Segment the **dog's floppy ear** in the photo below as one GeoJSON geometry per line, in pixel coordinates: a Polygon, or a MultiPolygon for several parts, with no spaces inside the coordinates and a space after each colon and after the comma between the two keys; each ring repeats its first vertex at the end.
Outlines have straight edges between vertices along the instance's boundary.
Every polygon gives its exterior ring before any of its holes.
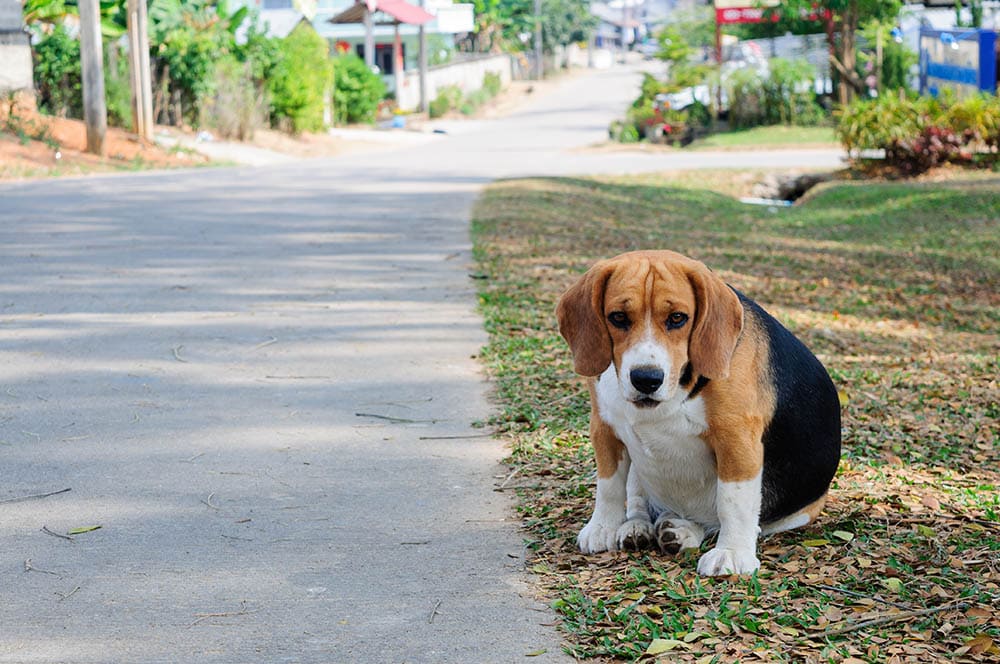
{"type": "Polygon", "coordinates": [[[574,358],[574,370],[581,375],[590,377],[602,374],[612,362],[612,351],[611,340],[605,323],[603,310],[606,285],[616,265],[611,261],[602,261],[595,265],[561,296],[556,311],[559,323],[560,332],[571,348],[574,358]]]}
{"type": "Polygon", "coordinates": [[[696,298],[696,309],[694,325],[689,342],[688,354],[695,373],[709,379],[723,379],[729,377],[730,363],[743,327],[743,308],[736,293],[720,278],[703,265],[699,264],[689,270],[688,276],[696,298]]]}

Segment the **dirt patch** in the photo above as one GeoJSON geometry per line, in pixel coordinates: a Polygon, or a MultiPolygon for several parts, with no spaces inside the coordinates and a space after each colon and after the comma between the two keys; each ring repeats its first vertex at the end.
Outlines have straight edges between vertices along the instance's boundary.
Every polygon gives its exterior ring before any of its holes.
{"type": "Polygon", "coordinates": [[[134,135],[117,128],[108,128],[105,140],[105,156],[101,157],[86,152],[86,128],[83,121],[42,115],[35,111],[21,107],[13,108],[0,108],[0,179],[16,179],[55,176],[78,175],[91,173],[139,169],[187,167],[209,163],[208,157],[186,150],[167,150],[155,145],[144,145],[134,135]]]}

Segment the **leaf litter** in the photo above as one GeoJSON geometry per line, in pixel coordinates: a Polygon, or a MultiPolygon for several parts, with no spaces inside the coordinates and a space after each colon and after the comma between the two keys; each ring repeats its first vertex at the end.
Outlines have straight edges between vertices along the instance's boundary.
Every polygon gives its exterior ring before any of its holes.
{"type": "Polygon", "coordinates": [[[475,208],[474,231],[480,271],[480,303],[491,339],[483,354],[502,410],[489,422],[512,441],[511,474],[519,476],[519,508],[529,539],[528,567],[560,616],[566,650],[577,657],[608,661],[726,662],[731,661],[861,662],[1000,661],[1000,446],[998,442],[1000,351],[1000,261],[994,240],[1000,233],[1000,177],[974,183],[843,185],[813,195],[806,204],[775,215],[741,207],[725,196],[732,172],[703,172],[695,179],[656,177],[515,180],[493,184],[475,208]],[[587,435],[588,398],[554,325],[554,305],[561,292],[593,262],[630,249],[667,247],[700,259],[772,312],[820,356],[839,387],[843,409],[844,455],[826,507],[817,524],[760,540],[761,571],[751,577],[701,578],[695,572],[698,551],[670,557],[651,552],[579,554],[574,539],[592,510],[594,471],[587,435]]]}

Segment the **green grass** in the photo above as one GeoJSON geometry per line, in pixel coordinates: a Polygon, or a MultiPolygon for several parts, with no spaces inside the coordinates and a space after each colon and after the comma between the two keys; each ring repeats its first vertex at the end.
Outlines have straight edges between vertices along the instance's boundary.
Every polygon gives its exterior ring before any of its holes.
{"type": "Polygon", "coordinates": [[[501,182],[490,187],[475,209],[475,253],[484,276],[479,298],[491,339],[482,356],[494,382],[500,410],[490,423],[509,437],[520,483],[520,511],[529,531],[530,565],[561,616],[568,650],[577,656],[636,660],[655,642],[669,661],[727,662],[767,657],[775,661],[889,661],[985,660],[1000,655],[999,644],[1000,459],[997,331],[1000,327],[1000,178],[936,184],[840,184],[820,190],[800,206],[778,211],[743,205],[726,195],[738,173],[704,172],[671,179],[655,176],[608,179],[544,179],[501,182]],[[584,556],[576,552],[575,537],[592,510],[593,466],[587,438],[588,400],[583,382],[572,373],[569,350],[556,331],[553,311],[558,297],[593,261],[638,248],[670,248],[702,260],[777,316],[814,350],[830,370],[844,401],[844,459],[824,515],[811,527],[761,541],[762,571],[748,579],[702,579],[694,572],[697,551],[674,559],[651,552],[584,556]],[[864,621],[895,616],[888,622],[835,634],[864,621]]]}
{"type": "Polygon", "coordinates": [[[716,149],[758,147],[762,148],[795,147],[818,145],[838,146],[839,144],[832,127],[805,127],[776,125],[716,133],[695,141],[690,147],[697,148],[716,149]]]}

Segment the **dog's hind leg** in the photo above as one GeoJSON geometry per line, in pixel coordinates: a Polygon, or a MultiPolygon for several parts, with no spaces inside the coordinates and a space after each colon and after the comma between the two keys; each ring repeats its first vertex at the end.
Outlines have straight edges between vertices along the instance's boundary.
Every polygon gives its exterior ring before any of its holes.
{"type": "Polygon", "coordinates": [[[797,512],[793,514],[769,523],[761,525],[761,536],[765,536],[790,530],[804,526],[816,520],[824,505],[828,494],[824,493],[820,498],[797,512]]]}

